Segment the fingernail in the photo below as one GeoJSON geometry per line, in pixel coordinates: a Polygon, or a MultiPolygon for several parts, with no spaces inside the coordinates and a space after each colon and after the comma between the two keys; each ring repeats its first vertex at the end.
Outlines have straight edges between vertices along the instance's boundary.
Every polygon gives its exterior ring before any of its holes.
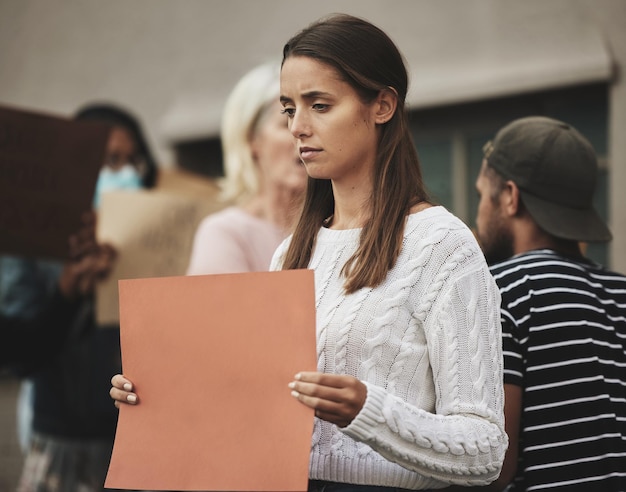
{"type": "Polygon", "coordinates": [[[291,396],[295,397],[293,398],[297,398],[299,397],[299,393],[296,391],[291,391],[291,396]]]}
{"type": "Polygon", "coordinates": [[[290,382],[288,385],[288,387],[292,389],[295,388],[295,382],[290,382]]]}
{"type": "Polygon", "coordinates": [[[127,401],[131,403],[135,403],[137,399],[137,397],[136,396],[131,394],[127,396],[127,401]]]}
{"type": "Polygon", "coordinates": [[[293,377],[297,380],[300,380],[301,379],[301,375],[302,374],[298,373],[293,377]]]}
{"type": "Polygon", "coordinates": [[[133,390],[132,389],[132,385],[129,383],[125,383],[123,386],[124,390],[129,391],[133,390]]]}

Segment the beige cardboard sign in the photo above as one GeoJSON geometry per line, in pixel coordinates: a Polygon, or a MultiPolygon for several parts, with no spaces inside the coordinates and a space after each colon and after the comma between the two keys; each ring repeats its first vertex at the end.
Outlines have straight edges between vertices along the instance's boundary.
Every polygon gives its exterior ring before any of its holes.
{"type": "Polygon", "coordinates": [[[113,270],[107,280],[98,285],[96,291],[96,317],[99,324],[103,325],[118,324],[119,317],[118,280],[184,275],[187,268],[196,228],[204,217],[215,210],[215,204],[207,201],[181,195],[154,190],[152,191],[114,191],[103,194],[98,216],[98,227],[97,234],[99,241],[109,242],[117,249],[118,255],[113,270]]]}

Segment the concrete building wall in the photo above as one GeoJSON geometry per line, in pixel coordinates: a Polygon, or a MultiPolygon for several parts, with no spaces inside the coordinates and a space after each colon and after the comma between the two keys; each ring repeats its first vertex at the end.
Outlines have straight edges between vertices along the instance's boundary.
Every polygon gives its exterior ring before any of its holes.
{"type": "Polygon", "coordinates": [[[519,2],[511,0],[319,0],[315,2],[227,0],[145,0],[101,2],[97,0],[1,0],[0,13],[0,102],[69,115],[82,103],[96,99],[113,100],[129,106],[141,116],[164,165],[172,164],[169,143],[173,139],[217,132],[223,100],[240,76],[258,63],[279,58],[283,44],[293,33],[319,17],[339,10],[368,18],[390,34],[406,57],[412,76],[409,102],[416,107],[460,102],[607,78],[610,65],[602,27],[594,13],[605,12],[603,21],[615,21],[610,12],[624,4],[618,1],[564,0],[519,2]]]}

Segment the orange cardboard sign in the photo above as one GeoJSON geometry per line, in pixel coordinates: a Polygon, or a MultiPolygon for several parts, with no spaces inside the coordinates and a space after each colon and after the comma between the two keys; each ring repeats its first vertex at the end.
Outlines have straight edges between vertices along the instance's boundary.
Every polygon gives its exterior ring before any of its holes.
{"type": "Polygon", "coordinates": [[[293,398],[287,385],[298,371],[316,371],[314,279],[312,270],[288,271],[123,280],[119,281],[122,360],[125,375],[134,383],[139,402],[136,406],[122,404],[111,462],[105,486],[111,488],[150,490],[255,491],[306,491],[313,416],[313,412],[293,398]]]}
{"type": "Polygon", "coordinates": [[[91,121],[78,121],[0,106],[0,252],[24,256],[57,259],[65,259],[69,252],[68,237],[79,229],[81,214],[92,209],[92,202],[99,170],[102,166],[110,128],[102,123],[91,121]]]}

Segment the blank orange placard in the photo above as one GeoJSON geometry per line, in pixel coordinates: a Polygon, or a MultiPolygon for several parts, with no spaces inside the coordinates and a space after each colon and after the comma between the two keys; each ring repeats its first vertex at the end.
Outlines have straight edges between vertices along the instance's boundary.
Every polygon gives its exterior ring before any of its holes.
{"type": "Polygon", "coordinates": [[[309,455],[313,420],[313,412],[291,397],[288,384],[297,372],[316,370],[314,281],[312,270],[289,271],[123,280],[119,282],[122,356],[124,373],[134,384],[140,401],[137,406],[122,405],[110,467],[105,486],[111,488],[158,490],[303,491],[307,489],[309,455]]]}

